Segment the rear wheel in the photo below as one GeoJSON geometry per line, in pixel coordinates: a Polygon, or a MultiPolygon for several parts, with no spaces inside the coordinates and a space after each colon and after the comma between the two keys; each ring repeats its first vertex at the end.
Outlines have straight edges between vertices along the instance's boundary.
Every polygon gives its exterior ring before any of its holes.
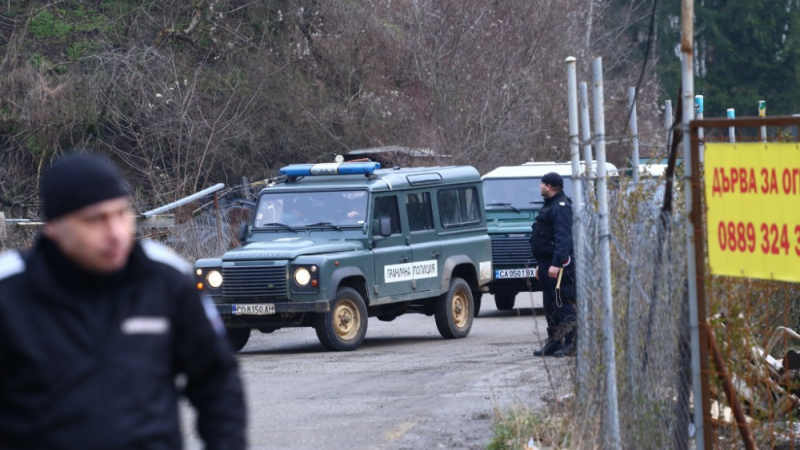
{"type": "Polygon", "coordinates": [[[436,299],[434,315],[437,327],[441,335],[445,338],[449,339],[466,337],[469,333],[471,329],[474,313],[473,314],[474,306],[472,293],[467,282],[460,278],[452,278],[448,292],[436,299]]]}
{"type": "Polygon", "coordinates": [[[317,337],[326,349],[334,351],[352,351],[359,347],[365,338],[368,318],[366,306],[360,294],[354,289],[347,287],[343,287],[338,290],[329,312],[318,313],[315,320],[315,326],[317,337]]]}
{"type": "Polygon", "coordinates": [[[510,310],[514,308],[515,302],[516,292],[498,292],[494,294],[497,310],[510,310]]]}
{"type": "Polygon", "coordinates": [[[477,317],[480,312],[483,292],[473,291],[472,293],[473,297],[474,313],[474,317],[477,317]]]}
{"type": "Polygon", "coordinates": [[[237,352],[243,349],[248,341],[251,333],[251,328],[227,328],[226,333],[231,344],[235,352],[237,352]]]}

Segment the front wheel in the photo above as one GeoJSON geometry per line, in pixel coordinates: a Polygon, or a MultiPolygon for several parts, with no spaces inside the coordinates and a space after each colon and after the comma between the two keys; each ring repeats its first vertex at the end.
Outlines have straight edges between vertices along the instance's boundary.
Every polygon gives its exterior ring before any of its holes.
{"type": "Polygon", "coordinates": [[[348,287],[342,287],[338,291],[329,311],[324,313],[318,313],[315,320],[315,329],[319,340],[326,349],[333,351],[352,351],[359,347],[365,338],[368,320],[367,310],[363,299],[357,291],[348,287]]]}
{"type": "Polygon", "coordinates": [[[498,292],[494,294],[497,310],[510,310],[514,308],[515,302],[516,292],[498,292]]]}
{"type": "Polygon", "coordinates": [[[460,278],[452,278],[448,292],[442,295],[435,300],[434,314],[437,327],[441,335],[447,339],[466,337],[470,332],[473,320],[473,316],[474,304],[471,290],[467,282],[460,278]]]}
{"type": "Polygon", "coordinates": [[[228,339],[232,346],[235,352],[237,352],[243,349],[248,341],[251,333],[251,328],[227,328],[226,332],[228,339]]]}

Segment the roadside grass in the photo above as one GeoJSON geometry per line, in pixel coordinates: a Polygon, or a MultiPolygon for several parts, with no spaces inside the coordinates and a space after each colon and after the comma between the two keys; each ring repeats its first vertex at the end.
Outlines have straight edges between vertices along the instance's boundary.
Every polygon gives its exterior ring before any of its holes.
{"type": "Polygon", "coordinates": [[[573,426],[566,409],[559,407],[549,408],[548,412],[541,412],[533,411],[523,406],[516,406],[506,410],[495,409],[495,416],[493,426],[494,436],[486,450],[525,450],[532,437],[536,449],[561,449],[584,448],[575,444],[575,437],[572,432],[573,426]]]}

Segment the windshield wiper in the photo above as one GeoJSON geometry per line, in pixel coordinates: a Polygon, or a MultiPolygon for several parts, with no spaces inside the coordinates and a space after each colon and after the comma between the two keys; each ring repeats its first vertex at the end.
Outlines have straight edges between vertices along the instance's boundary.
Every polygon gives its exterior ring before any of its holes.
{"type": "Polygon", "coordinates": [[[268,223],[261,225],[264,226],[279,226],[293,232],[297,232],[297,230],[287,224],[279,222],[271,222],[273,223],[268,223]]]}
{"type": "Polygon", "coordinates": [[[313,224],[305,225],[306,227],[321,226],[328,226],[339,231],[341,230],[341,227],[335,225],[331,222],[318,222],[313,224]]]}
{"type": "Polygon", "coordinates": [[[492,203],[485,205],[488,206],[497,206],[506,207],[511,209],[515,212],[520,212],[520,210],[512,205],[511,203],[492,203]]]}

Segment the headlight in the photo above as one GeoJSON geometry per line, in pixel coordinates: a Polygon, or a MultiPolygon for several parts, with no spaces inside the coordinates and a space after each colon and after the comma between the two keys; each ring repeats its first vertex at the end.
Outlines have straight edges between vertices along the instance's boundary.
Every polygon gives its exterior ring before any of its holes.
{"type": "Polygon", "coordinates": [[[217,288],[222,285],[223,279],[222,275],[218,270],[213,270],[208,273],[206,278],[209,286],[212,288],[217,288]]]}
{"type": "Polygon", "coordinates": [[[294,279],[297,284],[301,286],[305,286],[309,283],[311,279],[311,275],[309,271],[304,267],[299,267],[301,268],[296,269],[294,273],[294,279]]]}

